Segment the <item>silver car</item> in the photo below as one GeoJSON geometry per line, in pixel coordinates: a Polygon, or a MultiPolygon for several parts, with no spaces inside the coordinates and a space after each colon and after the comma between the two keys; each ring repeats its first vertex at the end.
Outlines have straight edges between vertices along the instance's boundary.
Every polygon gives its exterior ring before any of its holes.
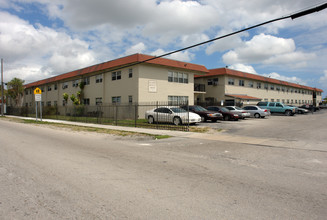
{"type": "Polygon", "coordinates": [[[243,109],[237,106],[226,106],[227,109],[231,111],[230,112],[234,113],[239,115],[239,118],[246,119],[244,118],[248,118],[250,117],[250,113],[243,109]]]}
{"type": "Polygon", "coordinates": [[[270,116],[271,114],[270,110],[268,109],[263,109],[258,106],[245,106],[243,109],[249,112],[251,116],[251,117],[260,118],[265,118],[266,116],[270,116]]]}

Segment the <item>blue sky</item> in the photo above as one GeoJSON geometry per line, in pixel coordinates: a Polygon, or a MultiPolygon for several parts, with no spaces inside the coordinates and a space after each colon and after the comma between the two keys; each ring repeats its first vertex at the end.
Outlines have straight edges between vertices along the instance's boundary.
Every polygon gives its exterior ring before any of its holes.
{"type": "MultiPolygon", "coordinates": [[[[303,0],[256,0],[246,1],[232,0],[228,1],[220,0],[200,0],[196,1],[178,0],[124,0],[120,1],[112,0],[0,0],[0,55],[5,61],[4,71],[5,81],[9,81],[14,77],[22,78],[27,83],[46,78],[109,60],[136,53],[159,55],[204,41],[272,19],[284,16],[325,3],[327,1],[313,0],[309,1],[303,0]]],[[[294,20],[288,19],[270,24],[230,37],[176,54],[172,54],[169,58],[205,65],[208,69],[228,66],[235,69],[319,88],[327,91],[327,21],[327,9],[294,20]]]]}

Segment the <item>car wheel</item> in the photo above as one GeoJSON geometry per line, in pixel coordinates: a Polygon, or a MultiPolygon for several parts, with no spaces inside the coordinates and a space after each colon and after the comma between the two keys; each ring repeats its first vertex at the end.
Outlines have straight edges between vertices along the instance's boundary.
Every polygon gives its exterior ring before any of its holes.
{"type": "Polygon", "coordinates": [[[230,116],[226,115],[225,114],[224,119],[225,121],[229,121],[230,120],[230,116]]]}
{"type": "Polygon", "coordinates": [[[256,118],[260,118],[260,114],[259,113],[255,113],[254,116],[256,118]]]}
{"type": "Polygon", "coordinates": [[[148,118],[148,122],[149,124],[153,124],[154,123],[154,119],[153,116],[149,116],[148,118]]]}
{"type": "Polygon", "coordinates": [[[291,116],[292,114],[292,112],[288,110],[286,111],[285,112],[286,117],[287,116],[291,116]]]}
{"type": "Polygon", "coordinates": [[[177,126],[182,124],[182,122],[180,118],[178,117],[174,117],[173,121],[173,125],[174,124],[177,126]]]}

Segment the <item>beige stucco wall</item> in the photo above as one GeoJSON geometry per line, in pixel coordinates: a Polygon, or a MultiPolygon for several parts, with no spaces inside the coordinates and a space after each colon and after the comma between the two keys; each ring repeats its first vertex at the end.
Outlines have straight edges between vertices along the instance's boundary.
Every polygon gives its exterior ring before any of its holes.
{"type": "Polygon", "coordinates": [[[139,95],[139,103],[146,102],[153,102],[157,101],[162,102],[168,102],[168,96],[188,96],[189,103],[193,104],[194,102],[193,92],[194,88],[194,73],[181,70],[163,67],[160,67],[152,65],[140,65],[139,68],[139,89],[138,87],[139,95]],[[177,72],[179,71],[188,74],[188,83],[168,82],[168,71],[173,71],[177,72]]]}
{"type": "MultiPolygon", "coordinates": [[[[217,102],[228,99],[234,99],[230,97],[225,97],[225,94],[231,94],[246,95],[270,101],[278,101],[291,104],[297,105],[301,105],[305,103],[313,104],[313,97],[312,90],[308,90],[300,89],[300,93],[295,91],[299,91],[299,89],[294,87],[282,86],[282,85],[267,83],[264,81],[260,81],[237,77],[224,75],[225,76],[218,76],[219,80],[217,86],[207,86],[207,80],[211,78],[215,78],[216,76],[200,78],[195,78],[195,83],[201,84],[205,84],[206,88],[206,92],[203,94],[195,93],[195,99],[200,97],[202,102],[205,98],[214,97],[217,102]],[[234,85],[228,85],[229,78],[234,79],[234,85]],[[239,86],[239,80],[244,80],[244,86],[239,86]],[[257,82],[261,83],[261,88],[257,88],[257,82]],[[253,87],[249,87],[249,82],[253,82],[253,87]],[[265,84],[268,84],[268,89],[265,89],[265,84]],[[274,85],[274,90],[271,90],[271,85],[274,85]],[[280,86],[280,91],[275,89],[280,86]],[[284,91],[281,89],[284,88],[284,91]],[[304,91],[304,94],[301,92],[304,91]]],[[[254,104],[258,101],[251,101],[243,100],[243,104],[254,104]]],[[[317,93],[317,105],[321,100],[321,93],[317,93]]]]}

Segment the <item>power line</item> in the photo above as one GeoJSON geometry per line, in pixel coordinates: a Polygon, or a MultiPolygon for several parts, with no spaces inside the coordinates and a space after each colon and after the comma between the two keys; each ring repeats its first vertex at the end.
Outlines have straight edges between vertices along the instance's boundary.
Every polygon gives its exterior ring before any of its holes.
{"type": "Polygon", "coordinates": [[[123,68],[129,67],[132,66],[150,61],[163,57],[167,56],[196,47],[212,42],[218,40],[243,32],[262,26],[271,23],[291,18],[293,20],[300,17],[313,13],[323,10],[327,8],[327,3],[324,3],[324,4],[317,6],[304,10],[298,12],[290,15],[274,19],[246,28],[212,39],[199,43],[180,49],[170,52],[157,56],[141,61],[139,61],[135,63],[126,65],[112,70],[113,71],[123,68]]]}

